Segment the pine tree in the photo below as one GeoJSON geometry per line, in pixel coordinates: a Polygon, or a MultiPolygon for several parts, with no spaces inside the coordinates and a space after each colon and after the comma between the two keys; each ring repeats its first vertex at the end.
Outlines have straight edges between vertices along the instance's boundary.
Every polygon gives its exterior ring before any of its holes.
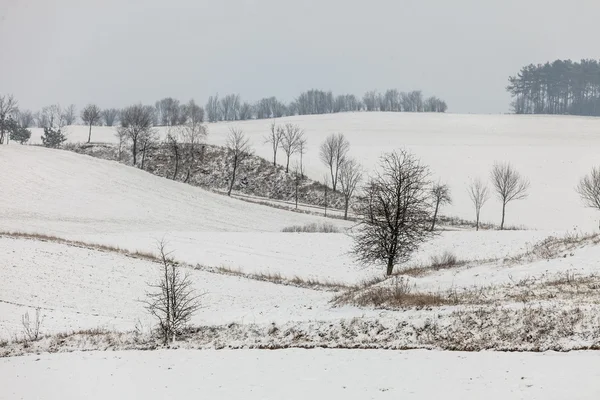
{"type": "Polygon", "coordinates": [[[51,148],[59,148],[62,144],[62,143],[66,141],[66,137],[62,133],[60,129],[54,129],[51,127],[44,127],[44,134],[41,138],[44,146],[51,148]]]}

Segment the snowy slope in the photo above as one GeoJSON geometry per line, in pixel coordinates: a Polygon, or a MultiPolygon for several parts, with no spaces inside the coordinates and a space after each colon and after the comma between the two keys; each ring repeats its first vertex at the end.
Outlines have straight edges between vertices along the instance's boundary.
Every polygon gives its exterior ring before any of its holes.
{"type": "Polygon", "coordinates": [[[15,145],[0,147],[0,171],[11,171],[0,183],[0,229],[41,232],[59,235],[78,233],[156,232],[158,237],[172,231],[233,231],[244,232],[279,231],[285,226],[322,221],[321,218],[287,212],[232,199],[181,183],[154,176],[138,169],[65,151],[15,145]]]}
{"type": "Polygon", "coordinates": [[[566,399],[591,400],[600,398],[600,352],[547,353],[443,352],[420,350],[405,351],[341,350],[314,349],[266,351],[247,350],[193,351],[186,350],[166,351],[93,352],[37,355],[0,359],[0,399],[125,399],[205,398],[210,399],[348,399],[403,399],[426,400],[443,398],[449,400],[503,400],[514,399],[561,400],[566,399]]]}
{"type": "MultiPolygon", "coordinates": [[[[175,232],[167,234],[166,239],[175,251],[174,256],[180,261],[214,267],[226,267],[240,270],[249,273],[278,273],[284,276],[317,279],[354,284],[374,276],[381,276],[384,270],[376,265],[366,266],[358,264],[350,252],[353,245],[352,237],[344,233],[333,234],[327,233],[284,233],[262,232],[258,233],[240,232],[175,232]]],[[[455,255],[460,260],[479,260],[493,258],[502,258],[523,252],[531,245],[549,236],[551,232],[541,231],[446,231],[421,247],[408,264],[413,265],[429,265],[431,256],[440,255],[447,251],[455,255]]],[[[69,238],[86,242],[117,246],[132,251],[153,251],[160,233],[156,232],[132,235],[127,233],[111,234],[88,234],[64,235],[69,238]]]]}
{"type": "MultiPolygon", "coordinates": [[[[600,144],[600,119],[591,117],[503,115],[476,115],[409,113],[349,113],[281,118],[280,123],[296,123],[305,130],[308,141],[307,153],[304,160],[309,176],[321,180],[325,170],[318,158],[318,146],[329,133],[343,132],[351,143],[351,154],[359,159],[368,170],[373,168],[382,152],[404,147],[410,148],[431,167],[435,177],[449,183],[453,189],[454,204],[445,208],[443,213],[474,220],[471,205],[465,187],[471,179],[477,177],[487,179],[494,161],[508,161],[531,180],[531,194],[527,200],[515,202],[507,208],[507,223],[541,229],[570,229],[576,226],[587,231],[598,228],[598,215],[592,210],[585,209],[573,189],[582,175],[598,164],[597,149],[600,144]]],[[[208,143],[223,145],[230,126],[236,125],[250,136],[257,155],[270,159],[271,151],[263,139],[271,120],[259,120],[230,123],[209,124],[208,143]]],[[[493,198],[482,210],[482,220],[499,223],[500,203],[493,198]]],[[[109,128],[95,128],[94,140],[114,142],[114,131],[109,128]]],[[[68,127],[71,141],[87,141],[87,131],[85,127],[68,127]]],[[[39,141],[39,130],[34,130],[32,142],[39,141]]]]}
{"type": "MultiPolygon", "coordinates": [[[[150,283],[155,283],[159,275],[159,266],[154,263],[125,256],[120,254],[28,239],[0,238],[0,338],[8,339],[21,334],[21,315],[27,312],[32,316],[36,307],[40,307],[43,318],[42,330],[45,334],[100,327],[111,330],[124,331],[133,330],[139,323],[148,330],[153,323],[140,300],[144,299],[150,283]]],[[[194,270],[189,270],[195,290],[203,294],[202,308],[195,316],[193,324],[262,323],[335,319],[349,316],[347,309],[332,309],[328,303],[333,294],[194,270]]]]}

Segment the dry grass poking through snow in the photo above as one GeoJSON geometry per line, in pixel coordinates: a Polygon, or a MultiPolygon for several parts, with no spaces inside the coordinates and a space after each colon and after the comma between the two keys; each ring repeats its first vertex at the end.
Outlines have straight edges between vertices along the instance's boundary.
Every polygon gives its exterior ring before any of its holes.
{"type": "Polygon", "coordinates": [[[301,226],[296,225],[283,228],[281,232],[288,233],[340,233],[340,229],[336,226],[330,223],[312,223],[301,226]]]}
{"type": "Polygon", "coordinates": [[[423,308],[441,306],[456,303],[450,296],[444,295],[440,293],[424,293],[415,291],[408,278],[393,276],[393,277],[381,280],[377,279],[363,283],[362,285],[348,289],[343,293],[336,296],[332,301],[333,304],[338,306],[345,305],[352,305],[362,307],[369,307],[393,309],[410,308],[423,308]]]}
{"type": "Polygon", "coordinates": [[[61,238],[56,236],[35,233],[13,232],[6,232],[0,231],[0,237],[5,237],[21,239],[36,240],[44,242],[52,242],[66,245],[76,247],[108,252],[112,252],[131,257],[151,261],[159,261],[159,258],[153,253],[138,251],[131,251],[119,248],[120,247],[89,243],[61,238]]]}
{"type": "Polygon", "coordinates": [[[551,236],[533,245],[526,251],[520,254],[504,259],[504,262],[508,264],[518,264],[543,259],[548,260],[562,257],[573,256],[572,251],[589,245],[596,245],[600,244],[600,234],[596,233],[590,234],[583,234],[575,231],[568,233],[561,237],[551,236]]]}
{"type": "MultiPolygon", "coordinates": [[[[212,272],[249,279],[284,285],[316,290],[337,292],[343,290],[347,290],[351,287],[340,282],[336,282],[311,278],[303,278],[296,276],[291,278],[282,276],[279,272],[271,273],[266,272],[250,273],[244,272],[239,269],[221,266],[216,268],[212,272]]],[[[208,270],[204,267],[197,267],[201,270],[208,270]]]]}
{"type": "MultiPolygon", "coordinates": [[[[188,349],[265,349],[300,348],[409,349],[421,348],[464,351],[494,350],[499,351],[560,351],[600,349],[600,308],[592,307],[552,306],[498,307],[467,307],[456,310],[424,311],[418,317],[386,318],[358,318],[327,321],[289,322],[282,324],[230,324],[226,325],[189,327],[178,338],[178,342],[169,347],[188,349]]],[[[90,350],[118,350],[139,349],[150,350],[162,347],[159,341],[150,334],[137,331],[129,332],[112,332],[100,330],[94,330],[45,337],[35,342],[24,343],[10,342],[0,348],[0,357],[15,356],[31,353],[48,352],[64,352],[90,350]]]]}

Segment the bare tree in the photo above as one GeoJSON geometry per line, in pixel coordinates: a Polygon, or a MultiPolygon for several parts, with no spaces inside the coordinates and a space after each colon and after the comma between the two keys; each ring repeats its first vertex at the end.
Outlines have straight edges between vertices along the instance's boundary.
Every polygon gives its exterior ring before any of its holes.
{"type": "Polygon", "coordinates": [[[12,94],[10,95],[0,95],[0,144],[4,144],[4,139],[6,136],[6,142],[8,145],[8,124],[9,120],[16,116],[16,114],[18,111],[17,105],[18,105],[17,101],[12,94]]]}
{"type": "Polygon", "coordinates": [[[29,110],[23,110],[18,112],[18,119],[19,125],[23,128],[28,128],[32,126],[34,122],[34,117],[33,113],[29,110]]]}
{"type": "Polygon", "coordinates": [[[61,130],[65,125],[64,115],[60,104],[56,104],[42,108],[42,113],[44,116],[42,119],[48,123],[43,127],[54,128],[61,130]]]}
{"type": "Polygon", "coordinates": [[[249,102],[245,102],[240,105],[239,110],[239,120],[248,120],[252,118],[252,107],[249,102]]]}
{"type": "Polygon", "coordinates": [[[72,125],[76,123],[77,117],[76,112],[76,108],[74,104],[72,104],[63,110],[63,119],[66,126],[72,125]]]}
{"type": "Polygon", "coordinates": [[[192,98],[188,103],[182,106],[182,113],[184,117],[181,124],[190,123],[194,125],[201,124],[204,120],[204,110],[201,106],[197,105],[192,98]]]}
{"type": "Polygon", "coordinates": [[[298,152],[300,157],[299,168],[299,173],[301,174],[301,178],[304,179],[305,176],[304,171],[303,157],[306,151],[307,140],[303,137],[301,137],[298,144],[298,152]]]}
{"type": "Polygon", "coordinates": [[[286,163],[286,173],[290,172],[289,171],[289,167],[290,157],[294,154],[299,151],[300,144],[304,139],[304,131],[297,125],[287,123],[284,127],[283,134],[281,140],[281,146],[285,153],[287,158],[286,163]]]}
{"type": "Polygon", "coordinates": [[[181,267],[171,257],[171,253],[167,251],[165,240],[158,242],[160,261],[160,277],[156,283],[150,285],[150,291],[146,294],[146,298],[143,302],[147,310],[158,322],[158,329],[159,337],[163,340],[163,344],[167,345],[171,342],[175,342],[176,336],[181,333],[194,314],[201,306],[200,299],[202,295],[197,294],[193,288],[193,284],[190,275],[182,271],[181,267]]]}
{"type": "Polygon", "coordinates": [[[115,134],[115,135],[118,141],[118,148],[117,159],[118,161],[122,161],[122,154],[123,148],[126,144],[129,139],[129,137],[126,130],[122,128],[118,128],[115,134]]]}
{"type": "Polygon", "coordinates": [[[276,126],[275,120],[270,124],[270,133],[265,138],[265,143],[271,144],[273,152],[273,166],[277,166],[277,152],[280,146],[284,133],[283,127],[276,126]]]}
{"type": "Polygon", "coordinates": [[[186,170],[186,176],[183,182],[188,182],[191,175],[191,171],[195,164],[199,146],[206,138],[208,134],[207,128],[197,120],[189,119],[188,122],[179,128],[179,137],[182,143],[182,152],[183,166],[186,170]]]}
{"type": "Polygon", "coordinates": [[[230,168],[230,184],[228,190],[228,196],[231,196],[231,194],[236,177],[236,175],[242,162],[251,155],[251,149],[248,138],[245,135],[241,129],[231,128],[227,140],[227,145],[230,168]]]}
{"type": "Polygon", "coordinates": [[[483,206],[489,199],[489,193],[488,188],[480,179],[476,179],[470,183],[468,188],[468,192],[475,209],[476,215],[476,231],[479,231],[480,212],[483,206]]]}
{"type": "Polygon", "coordinates": [[[431,193],[435,207],[432,221],[431,230],[434,231],[438,213],[440,206],[452,203],[452,200],[449,185],[438,182],[431,187],[431,193]]]}
{"type": "Polygon", "coordinates": [[[103,120],[105,125],[111,127],[114,125],[118,118],[119,114],[119,110],[114,108],[110,108],[108,109],[104,109],[101,113],[101,117],[103,120]]]}
{"type": "Polygon", "coordinates": [[[210,96],[207,103],[206,108],[207,117],[209,122],[216,122],[222,120],[222,115],[220,107],[219,97],[217,93],[215,96],[210,96]]]}
{"type": "Polygon", "coordinates": [[[365,196],[356,208],[360,219],[358,230],[354,235],[354,246],[353,251],[358,260],[363,263],[381,263],[385,265],[387,275],[392,275],[394,266],[409,259],[411,254],[424,242],[433,236],[429,224],[431,213],[431,195],[428,168],[420,163],[418,159],[406,150],[384,154],[380,161],[380,170],[365,186],[365,196]]]}
{"type": "Polygon", "coordinates": [[[170,132],[167,134],[166,143],[168,148],[171,152],[174,158],[174,172],[171,180],[176,180],[178,172],[179,167],[179,163],[181,155],[181,151],[179,138],[177,132],[170,132]]]}
{"type": "Polygon", "coordinates": [[[89,130],[88,143],[92,142],[91,141],[92,126],[98,124],[101,120],[101,109],[97,105],[93,104],[89,104],[81,111],[81,118],[84,123],[89,126],[89,130]]]}
{"type": "Polygon", "coordinates": [[[140,151],[142,154],[142,158],[141,162],[140,169],[145,170],[146,160],[147,156],[152,152],[158,149],[159,136],[157,131],[154,129],[150,129],[139,135],[140,151]]]}
{"type": "Polygon", "coordinates": [[[293,180],[295,192],[295,208],[298,209],[299,189],[300,186],[303,179],[299,166],[296,164],[293,171],[293,180]]]}
{"type": "Polygon", "coordinates": [[[350,145],[341,132],[337,134],[333,134],[327,137],[320,147],[320,159],[330,170],[332,186],[333,191],[336,191],[339,170],[347,155],[350,145]]]}
{"type": "Polygon", "coordinates": [[[600,168],[593,167],[589,175],[584,176],[577,185],[576,190],[583,202],[587,207],[595,208],[600,210],[600,168]]]}
{"type": "Polygon", "coordinates": [[[37,127],[39,128],[43,128],[49,126],[49,122],[47,119],[47,115],[41,111],[37,111],[37,112],[33,114],[34,121],[37,127]]]}
{"type": "Polygon", "coordinates": [[[239,119],[240,110],[241,102],[239,94],[230,94],[221,99],[220,106],[222,117],[225,121],[234,121],[239,119]]]}
{"type": "Polygon", "coordinates": [[[345,159],[341,166],[339,176],[339,181],[344,199],[344,219],[348,219],[348,214],[349,204],[357,186],[362,179],[362,169],[359,163],[354,159],[345,159]]]}
{"type": "Polygon", "coordinates": [[[146,136],[150,136],[152,130],[154,117],[154,107],[138,104],[127,107],[121,111],[121,127],[118,129],[122,130],[122,134],[126,136],[131,143],[132,147],[133,166],[137,165],[138,146],[141,138],[143,142],[146,136]]]}
{"type": "Polygon", "coordinates": [[[511,201],[525,199],[528,195],[528,190],[530,186],[529,180],[521,176],[519,172],[514,169],[509,163],[495,163],[492,169],[491,176],[493,186],[499,199],[502,203],[502,218],[500,227],[500,231],[504,229],[505,215],[505,209],[507,204],[511,201]]]}
{"type": "Polygon", "coordinates": [[[179,124],[180,120],[180,115],[181,109],[179,100],[169,97],[163,99],[156,102],[155,106],[157,115],[159,122],[162,126],[175,126],[179,124]]]}

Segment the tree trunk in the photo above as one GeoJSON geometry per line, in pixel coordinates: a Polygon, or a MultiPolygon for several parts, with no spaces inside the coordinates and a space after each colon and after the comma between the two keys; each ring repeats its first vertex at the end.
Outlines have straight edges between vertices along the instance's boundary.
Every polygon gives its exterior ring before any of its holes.
{"type": "Polygon", "coordinates": [[[174,174],[172,179],[175,180],[176,180],[177,175],[178,171],[179,158],[177,150],[175,152],[175,169],[174,174]]]}
{"type": "Polygon", "coordinates": [[[504,229],[505,213],[505,209],[506,203],[503,202],[502,213],[502,219],[501,221],[500,230],[502,230],[504,229]]]}
{"type": "Polygon", "coordinates": [[[349,198],[347,197],[345,197],[345,204],[344,219],[347,220],[348,216],[349,200],[349,198]]]}
{"type": "Polygon", "coordinates": [[[145,158],[146,154],[146,150],[147,144],[144,144],[144,146],[142,150],[143,155],[142,153],[141,169],[144,170],[145,158]]]}
{"type": "Polygon", "coordinates": [[[328,189],[326,185],[324,193],[324,215],[326,218],[327,214],[327,199],[328,189]]]}
{"type": "Polygon", "coordinates": [[[237,157],[235,157],[234,160],[233,170],[232,173],[232,177],[228,191],[228,196],[231,196],[231,194],[235,179],[237,166],[237,157]]]}
{"type": "Polygon", "coordinates": [[[132,147],[133,165],[134,166],[136,166],[137,162],[137,140],[133,140],[132,147]]]}
{"type": "Polygon", "coordinates": [[[92,142],[91,141],[91,135],[92,127],[92,123],[90,122],[89,130],[88,143],[92,142]]]}
{"type": "Polygon", "coordinates": [[[389,259],[388,260],[386,274],[388,276],[392,275],[393,271],[394,264],[393,266],[393,260],[391,258],[389,259]]]}
{"type": "Polygon", "coordinates": [[[288,173],[289,169],[289,167],[290,155],[287,155],[286,170],[285,172],[288,173]]]}
{"type": "Polygon", "coordinates": [[[480,230],[479,229],[479,217],[480,219],[479,213],[477,213],[476,218],[476,231],[480,230]]]}
{"type": "Polygon", "coordinates": [[[338,172],[339,168],[337,167],[336,166],[335,177],[332,177],[332,189],[335,193],[337,185],[338,172]]]}
{"type": "Polygon", "coordinates": [[[437,217],[437,215],[439,207],[439,202],[436,202],[436,206],[433,218],[432,225],[430,230],[433,231],[434,231],[436,221],[437,217]]]}
{"type": "Polygon", "coordinates": [[[298,184],[296,184],[295,189],[295,208],[298,209],[298,184]]]}
{"type": "Polygon", "coordinates": [[[273,165],[275,167],[276,167],[277,153],[276,149],[274,152],[273,165]]]}

